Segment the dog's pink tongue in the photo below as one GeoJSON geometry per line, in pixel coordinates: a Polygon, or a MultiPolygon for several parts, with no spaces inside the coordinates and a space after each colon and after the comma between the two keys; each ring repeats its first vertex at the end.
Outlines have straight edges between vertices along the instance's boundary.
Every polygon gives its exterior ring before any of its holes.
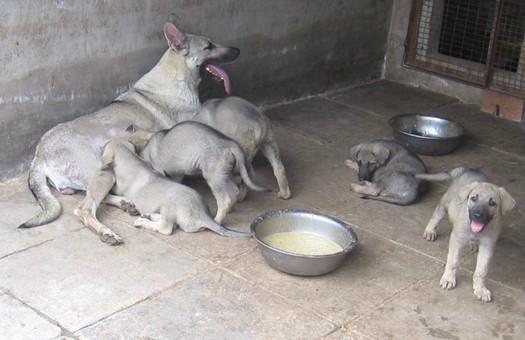
{"type": "Polygon", "coordinates": [[[206,70],[212,75],[216,78],[223,81],[224,86],[225,90],[228,95],[231,95],[231,86],[230,79],[227,73],[221,68],[215,65],[209,64],[206,65],[206,70]]]}
{"type": "Polygon", "coordinates": [[[471,221],[470,226],[471,231],[475,233],[477,233],[481,232],[484,226],[485,225],[479,222],[471,221]]]}

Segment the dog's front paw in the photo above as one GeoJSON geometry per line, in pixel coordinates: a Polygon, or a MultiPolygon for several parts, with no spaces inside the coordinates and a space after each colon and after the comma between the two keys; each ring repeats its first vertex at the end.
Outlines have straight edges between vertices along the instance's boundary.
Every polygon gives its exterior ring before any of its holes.
{"type": "Polygon", "coordinates": [[[426,229],[423,235],[423,238],[428,241],[435,241],[437,237],[437,232],[435,231],[426,231],[426,229]]]}
{"type": "Polygon", "coordinates": [[[146,215],[142,215],[143,217],[138,218],[133,222],[133,226],[137,228],[142,228],[150,221],[149,219],[146,215]]]}
{"type": "Polygon", "coordinates": [[[453,289],[456,285],[456,278],[454,274],[445,272],[442,277],[440,281],[440,285],[443,289],[447,289],[448,290],[453,289]]]}
{"type": "Polygon", "coordinates": [[[350,186],[350,190],[354,192],[359,192],[359,190],[361,186],[360,184],[356,183],[351,183],[350,186]]]}
{"type": "Polygon", "coordinates": [[[277,195],[280,199],[282,199],[286,200],[290,198],[291,198],[292,195],[290,190],[289,189],[287,190],[279,191],[277,195]]]}
{"type": "Polygon", "coordinates": [[[140,215],[140,213],[137,209],[135,205],[131,202],[123,200],[120,201],[120,206],[122,210],[126,212],[130,215],[132,216],[136,216],[140,215]]]}
{"type": "Polygon", "coordinates": [[[109,245],[114,246],[118,245],[123,243],[123,242],[122,238],[113,232],[111,231],[104,231],[100,236],[101,241],[109,245]]]}
{"type": "Polygon", "coordinates": [[[491,302],[492,300],[492,298],[491,291],[485,287],[480,287],[478,288],[474,288],[474,295],[483,302],[491,302]]]}
{"type": "Polygon", "coordinates": [[[357,171],[358,169],[358,164],[352,160],[350,159],[346,159],[344,163],[347,167],[357,171]]]}

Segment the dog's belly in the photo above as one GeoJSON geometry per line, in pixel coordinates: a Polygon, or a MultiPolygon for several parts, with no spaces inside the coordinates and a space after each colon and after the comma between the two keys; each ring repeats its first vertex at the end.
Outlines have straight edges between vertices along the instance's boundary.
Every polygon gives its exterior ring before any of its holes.
{"type": "Polygon", "coordinates": [[[38,146],[36,157],[42,161],[47,176],[52,185],[59,190],[69,188],[77,190],[85,190],[91,178],[101,166],[102,149],[107,142],[113,138],[127,139],[126,127],[133,123],[133,120],[125,116],[120,119],[108,119],[103,115],[90,115],[67,123],[61,124],[48,132],[42,139],[38,146]]]}

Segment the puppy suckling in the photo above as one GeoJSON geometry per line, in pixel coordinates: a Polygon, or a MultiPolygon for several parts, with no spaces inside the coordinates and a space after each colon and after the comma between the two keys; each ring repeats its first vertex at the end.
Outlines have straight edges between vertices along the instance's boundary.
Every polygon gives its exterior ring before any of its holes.
{"type": "Polygon", "coordinates": [[[90,181],[85,198],[74,212],[77,216],[81,218],[84,224],[99,234],[104,242],[114,245],[122,242],[121,238],[96,218],[96,212],[100,204],[110,191],[131,202],[142,216],[134,222],[135,227],[143,227],[164,234],[170,234],[177,225],[185,232],[196,232],[203,229],[209,229],[221,235],[230,237],[249,238],[250,234],[229,229],[215,222],[209,214],[207,205],[199,194],[191,188],[170,180],[153,170],[149,164],[144,161],[135,154],[133,145],[116,140],[112,140],[105,146],[103,154],[103,166],[90,181]]]}
{"type": "Polygon", "coordinates": [[[448,172],[433,174],[426,174],[416,175],[417,178],[432,181],[452,180],[451,185],[441,199],[427,225],[423,235],[426,240],[431,241],[436,240],[438,224],[447,212],[453,227],[450,239],[446,267],[440,282],[441,287],[445,289],[453,289],[456,285],[456,274],[459,263],[460,253],[467,243],[478,243],[478,250],[476,267],[473,278],[473,288],[475,296],[484,302],[491,302],[493,293],[486,287],[486,278],[490,262],[493,255],[496,243],[502,228],[502,217],[515,206],[515,201],[505,189],[489,183],[486,175],[478,170],[462,168],[457,168],[448,172]]]}
{"type": "Polygon", "coordinates": [[[131,134],[129,138],[130,142],[135,145],[140,156],[152,165],[159,173],[167,175],[178,181],[182,180],[183,176],[193,176],[200,175],[206,180],[217,202],[217,213],[214,220],[220,224],[226,215],[238,200],[239,188],[233,179],[233,172],[240,173],[243,182],[251,189],[255,191],[270,191],[254,183],[249,173],[254,174],[251,165],[247,165],[246,158],[242,149],[236,142],[209,126],[196,122],[184,122],[174,126],[170,129],[153,133],[143,130],[138,130],[130,127],[131,134]]]}

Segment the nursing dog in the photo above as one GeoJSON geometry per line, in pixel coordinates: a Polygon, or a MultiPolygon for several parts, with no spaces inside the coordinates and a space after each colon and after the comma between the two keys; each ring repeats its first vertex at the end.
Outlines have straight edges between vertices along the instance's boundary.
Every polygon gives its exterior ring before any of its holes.
{"type": "Polygon", "coordinates": [[[134,225],[168,235],[172,233],[174,227],[179,226],[184,232],[195,232],[205,229],[209,229],[223,236],[242,238],[249,238],[250,234],[229,229],[213,221],[209,214],[207,205],[202,198],[195,190],[170,180],[153,170],[150,165],[136,155],[132,144],[113,139],[105,147],[103,153],[103,166],[93,177],[88,186],[85,198],[74,212],[83,222],[87,226],[98,234],[102,241],[111,245],[117,245],[123,241],[120,237],[96,218],[97,209],[110,190],[115,194],[126,198],[137,210],[143,216],[134,221],[134,225]]]}
{"type": "Polygon", "coordinates": [[[379,139],[357,145],[350,149],[350,159],[346,160],[345,164],[358,172],[358,177],[359,183],[351,183],[351,190],[362,195],[362,198],[372,199],[400,205],[407,205],[412,203],[418,199],[427,189],[427,183],[421,179],[417,179],[413,176],[418,173],[426,173],[426,168],[423,162],[414,154],[395,141],[379,139]]]}
{"type": "Polygon", "coordinates": [[[462,248],[469,242],[478,244],[478,251],[476,267],[473,278],[473,285],[474,295],[483,302],[489,302],[493,299],[491,292],[486,286],[485,281],[494,249],[502,227],[502,216],[515,207],[515,201],[505,189],[489,183],[486,175],[478,170],[462,168],[457,168],[448,172],[435,174],[426,174],[416,175],[417,178],[432,181],[452,180],[451,184],[434,211],[425,229],[423,236],[427,241],[434,241],[437,236],[437,226],[446,213],[453,225],[445,270],[440,282],[441,287],[445,289],[453,289],[456,285],[456,273],[462,248]]]}
{"type": "Polygon", "coordinates": [[[170,128],[177,123],[192,118],[201,106],[198,94],[198,87],[200,80],[200,70],[204,69],[214,76],[223,80],[227,92],[231,92],[230,82],[225,72],[214,63],[230,62],[236,59],[239,54],[239,48],[222,46],[206,37],[183,33],[170,23],[165,23],[164,32],[169,47],[157,64],[128,90],[109,105],[91,114],[58,125],[44,134],[36,148],[35,155],[30,167],[28,183],[31,190],[43,210],[19,227],[30,228],[51,222],[61,215],[61,204],[53,195],[47,182],[64,194],[71,194],[78,190],[86,190],[89,181],[101,166],[102,147],[113,138],[127,139],[128,135],[126,128],[132,124],[141,128],[154,131],[170,128]]]}

